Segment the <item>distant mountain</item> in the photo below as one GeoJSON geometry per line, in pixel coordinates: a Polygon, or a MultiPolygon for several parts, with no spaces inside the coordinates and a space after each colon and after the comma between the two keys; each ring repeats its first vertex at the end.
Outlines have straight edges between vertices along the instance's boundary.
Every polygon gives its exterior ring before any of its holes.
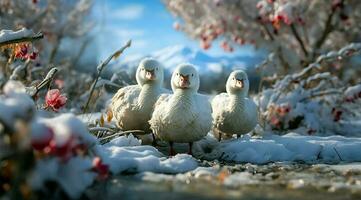
{"type": "Polygon", "coordinates": [[[165,82],[167,87],[169,87],[169,80],[172,72],[178,64],[186,62],[194,64],[199,72],[201,77],[201,83],[200,90],[206,92],[219,91],[223,91],[227,77],[233,69],[244,69],[248,71],[250,78],[254,76],[252,68],[263,60],[261,56],[239,56],[235,57],[219,56],[211,56],[199,50],[195,50],[186,46],[178,45],[176,46],[167,47],[149,55],[126,57],[118,63],[113,64],[110,68],[110,73],[117,73],[121,71],[125,71],[132,77],[134,77],[135,71],[141,59],[145,57],[153,57],[162,63],[165,68],[165,82]]]}

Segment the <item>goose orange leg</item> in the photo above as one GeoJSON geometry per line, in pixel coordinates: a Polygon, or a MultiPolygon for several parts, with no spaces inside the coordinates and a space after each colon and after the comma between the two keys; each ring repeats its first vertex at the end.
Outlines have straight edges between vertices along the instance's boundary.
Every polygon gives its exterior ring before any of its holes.
{"type": "Polygon", "coordinates": [[[170,151],[169,154],[170,156],[174,156],[175,155],[175,151],[173,147],[174,142],[170,141],[169,143],[170,147],[170,151]]]}
{"type": "Polygon", "coordinates": [[[152,134],[151,132],[152,136],[152,140],[153,138],[152,145],[154,147],[158,146],[157,145],[156,138],[153,132],[152,134]]]}
{"type": "Polygon", "coordinates": [[[190,155],[194,155],[192,153],[192,150],[193,142],[189,142],[189,150],[188,154],[190,155]]]}

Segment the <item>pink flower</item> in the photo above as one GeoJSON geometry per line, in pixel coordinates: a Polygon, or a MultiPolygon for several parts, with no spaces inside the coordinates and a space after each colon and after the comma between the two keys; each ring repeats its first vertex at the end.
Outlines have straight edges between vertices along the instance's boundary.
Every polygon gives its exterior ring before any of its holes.
{"type": "Polygon", "coordinates": [[[57,89],[53,89],[48,91],[45,97],[46,108],[50,107],[51,109],[52,107],[53,111],[57,111],[66,104],[67,98],[63,95],[61,95],[60,91],[57,89]]]}

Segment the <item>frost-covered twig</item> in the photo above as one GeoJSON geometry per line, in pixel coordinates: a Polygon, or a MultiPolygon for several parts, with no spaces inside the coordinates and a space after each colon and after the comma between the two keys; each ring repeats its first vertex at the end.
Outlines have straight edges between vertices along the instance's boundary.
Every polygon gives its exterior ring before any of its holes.
{"type": "Polygon", "coordinates": [[[90,129],[89,127],[89,132],[94,133],[94,132],[103,131],[111,132],[115,132],[119,131],[119,130],[106,127],[91,127],[90,129]]]}
{"type": "Polygon", "coordinates": [[[285,89],[289,88],[292,83],[296,83],[301,81],[303,77],[305,77],[311,70],[316,69],[321,69],[321,63],[325,61],[330,62],[335,60],[339,60],[353,55],[358,54],[361,52],[361,43],[353,43],[344,47],[338,51],[332,51],[326,54],[319,56],[316,60],[316,62],[312,63],[300,72],[290,75],[285,76],[284,78],[276,83],[274,88],[277,88],[276,94],[272,95],[272,102],[274,102],[278,99],[280,95],[285,89]]]}
{"type": "Polygon", "coordinates": [[[106,141],[108,141],[113,138],[120,136],[126,135],[128,134],[139,135],[143,135],[144,133],[144,131],[140,130],[128,130],[130,131],[125,131],[117,132],[111,135],[105,137],[99,138],[99,142],[102,144],[106,143],[106,141]]]}
{"type": "Polygon", "coordinates": [[[97,74],[93,83],[90,90],[89,96],[83,110],[83,112],[84,114],[87,110],[92,96],[95,88],[99,79],[101,75],[101,73],[104,68],[113,58],[117,58],[118,57],[122,54],[125,49],[131,46],[131,40],[129,40],[126,44],[125,46],[124,46],[120,49],[111,55],[104,61],[97,66],[97,74]]]}
{"type": "Polygon", "coordinates": [[[41,39],[44,37],[43,33],[40,32],[36,34],[32,33],[33,34],[26,33],[22,33],[30,30],[24,29],[19,30],[21,31],[13,32],[8,30],[4,30],[1,32],[0,33],[0,48],[7,45],[12,44],[26,42],[32,42],[32,41],[41,39]]]}
{"type": "Polygon", "coordinates": [[[52,81],[56,73],[57,73],[58,69],[54,67],[49,71],[44,79],[37,85],[32,87],[28,87],[27,86],[26,91],[32,98],[36,98],[35,97],[40,90],[46,86],[48,86],[52,81]]]}
{"type": "Polygon", "coordinates": [[[354,112],[355,109],[360,110],[354,104],[358,99],[361,94],[358,89],[350,95],[345,93],[352,87],[345,87],[345,84],[334,75],[327,71],[323,67],[323,63],[336,61],[361,53],[361,43],[355,43],[346,46],[337,51],[332,51],[318,57],[314,63],[312,63],[302,70],[293,74],[290,74],[278,80],[272,87],[261,92],[258,101],[261,122],[265,122],[263,128],[268,129],[286,131],[290,129],[294,129],[301,128],[302,133],[314,134],[315,133],[326,133],[327,131],[336,132],[342,134],[356,134],[357,130],[357,124],[353,122],[361,115],[354,112]],[[348,126],[347,129],[342,126],[348,126]]]}

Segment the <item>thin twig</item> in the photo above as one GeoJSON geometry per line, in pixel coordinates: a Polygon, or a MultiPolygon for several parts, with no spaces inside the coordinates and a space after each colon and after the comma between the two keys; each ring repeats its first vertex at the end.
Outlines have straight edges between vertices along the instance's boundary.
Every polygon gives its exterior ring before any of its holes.
{"type": "MultiPolygon", "coordinates": [[[[325,23],[325,28],[320,37],[315,43],[314,48],[313,46],[314,51],[312,56],[314,59],[318,50],[323,44],[327,37],[332,31],[333,26],[332,25],[332,20],[336,10],[335,9],[331,9],[331,12],[329,14],[325,23]]],[[[344,0],[343,0],[339,3],[343,4],[344,0]]]]}
{"type": "Polygon", "coordinates": [[[274,41],[274,38],[272,34],[268,28],[264,23],[260,23],[262,24],[262,26],[269,37],[271,41],[274,41]]]}
{"type": "Polygon", "coordinates": [[[57,53],[61,43],[62,37],[63,39],[62,33],[60,33],[56,41],[54,46],[51,51],[50,54],[48,62],[50,64],[52,63],[57,53]]]}
{"type": "Polygon", "coordinates": [[[293,34],[300,45],[302,50],[306,57],[308,56],[308,53],[304,44],[304,43],[301,38],[297,31],[296,26],[295,28],[294,24],[291,24],[290,27],[293,34]]]}
{"type": "Polygon", "coordinates": [[[331,95],[342,94],[342,90],[325,90],[327,91],[322,91],[313,93],[306,97],[305,97],[299,101],[301,102],[305,100],[318,97],[322,96],[331,95]]]}
{"type": "Polygon", "coordinates": [[[51,83],[54,77],[58,70],[55,66],[54,68],[53,68],[49,71],[44,79],[38,85],[31,87],[26,88],[26,92],[34,99],[40,90],[51,83]]]}
{"type": "Polygon", "coordinates": [[[103,144],[105,143],[102,143],[112,138],[125,135],[129,134],[138,135],[143,135],[145,132],[141,130],[128,130],[130,131],[125,131],[116,133],[109,136],[103,137],[104,138],[99,138],[99,142],[103,144]]]}
{"type": "Polygon", "coordinates": [[[83,110],[83,112],[84,114],[87,110],[92,96],[94,92],[95,87],[101,75],[101,73],[104,68],[112,59],[117,57],[121,55],[125,49],[131,46],[131,40],[129,40],[126,44],[125,46],[124,46],[120,49],[114,53],[110,56],[104,61],[97,66],[97,75],[95,78],[94,82],[91,87],[89,96],[83,110]]]}
{"type": "Polygon", "coordinates": [[[43,33],[39,32],[39,33],[32,35],[33,36],[18,38],[14,39],[1,42],[0,43],[0,47],[11,44],[26,42],[30,42],[41,39],[44,37],[43,33]]]}
{"type": "Polygon", "coordinates": [[[93,132],[104,131],[111,132],[115,132],[119,131],[119,130],[106,127],[91,127],[90,129],[89,127],[89,132],[93,132]]]}
{"type": "Polygon", "coordinates": [[[74,58],[72,66],[75,67],[77,66],[75,65],[77,65],[80,58],[85,51],[86,48],[92,40],[94,38],[90,37],[86,39],[82,44],[78,53],[74,58]]]}

